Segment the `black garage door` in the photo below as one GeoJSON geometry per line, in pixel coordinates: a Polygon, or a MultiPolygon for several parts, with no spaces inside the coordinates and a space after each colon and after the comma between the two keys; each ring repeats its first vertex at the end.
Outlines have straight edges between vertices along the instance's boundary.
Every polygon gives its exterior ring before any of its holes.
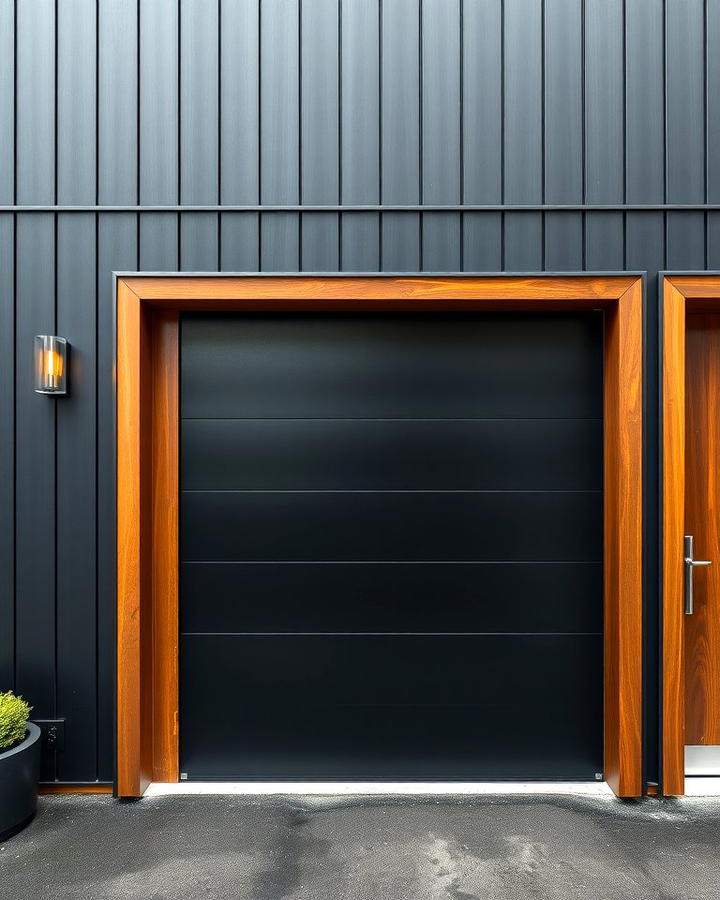
{"type": "Polygon", "coordinates": [[[602,766],[602,314],[491,314],[436,315],[188,315],[182,320],[181,555],[181,769],[189,779],[398,779],[593,778],[602,766]]]}

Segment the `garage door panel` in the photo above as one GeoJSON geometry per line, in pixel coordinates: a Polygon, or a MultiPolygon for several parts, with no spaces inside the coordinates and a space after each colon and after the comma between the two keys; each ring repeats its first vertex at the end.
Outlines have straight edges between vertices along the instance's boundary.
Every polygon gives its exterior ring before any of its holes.
{"type": "Polygon", "coordinates": [[[189,779],[374,779],[593,778],[602,768],[602,315],[584,312],[563,314],[245,315],[183,316],[181,333],[180,720],[181,767],[189,779]]]}
{"type": "Polygon", "coordinates": [[[181,552],[183,561],[242,560],[310,561],[367,560],[511,560],[599,561],[602,533],[601,494],[597,492],[448,493],[338,492],[325,493],[305,492],[183,492],[181,552]]]}
{"type": "Polygon", "coordinates": [[[188,419],[182,425],[182,480],[186,490],[589,490],[602,488],[601,419],[463,420],[238,420],[188,419]]]}
{"type": "Polygon", "coordinates": [[[484,777],[593,777],[601,762],[601,718],[597,716],[602,644],[600,636],[527,637],[479,636],[271,637],[226,636],[218,637],[191,636],[182,638],[181,661],[186,689],[182,703],[182,763],[197,777],[396,777],[476,777],[481,770],[484,777]]]}
{"type": "Polygon", "coordinates": [[[183,417],[239,418],[300,417],[322,418],[507,417],[595,417],[601,415],[602,379],[602,345],[596,340],[601,314],[491,314],[430,315],[222,316],[186,316],[183,322],[183,347],[181,408],[183,417]]]}
{"type": "Polygon", "coordinates": [[[467,632],[602,632],[602,563],[476,564],[299,564],[185,563],[181,570],[181,631],[186,632],[467,632]]]}

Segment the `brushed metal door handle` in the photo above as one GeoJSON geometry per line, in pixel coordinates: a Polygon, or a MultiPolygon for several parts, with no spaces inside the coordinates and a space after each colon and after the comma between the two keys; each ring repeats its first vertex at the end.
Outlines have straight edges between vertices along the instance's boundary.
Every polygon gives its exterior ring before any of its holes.
{"type": "Polygon", "coordinates": [[[686,615],[693,615],[693,571],[695,566],[708,566],[712,564],[712,561],[706,560],[695,560],[693,556],[693,535],[684,535],[684,542],[685,589],[685,596],[684,611],[686,615]]]}

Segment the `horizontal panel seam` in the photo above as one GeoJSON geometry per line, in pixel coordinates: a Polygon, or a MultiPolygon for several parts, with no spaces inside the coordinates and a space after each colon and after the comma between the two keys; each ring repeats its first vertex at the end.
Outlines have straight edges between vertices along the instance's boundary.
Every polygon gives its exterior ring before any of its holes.
{"type": "Polygon", "coordinates": [[[180,632],[181,637],[208,636],[235,636],[239,637],[276,636],[290,637],[313,636],[347,636],[351,637],[368,636],[458,636],[462,637],[473,636],[486,636],[499,637],[522,636],[536,637],[555,636],[559,637],[574,636],[602,636],[602,632],[598,631],[588,632],[449,632],[284,632],[280,631],[266,632],[245,632],[223,631],[217,632],[199,631],[197,632],[180,632]]]}
{"type": "Polygon", "coordinates": [[[253,494],[274,495],[281,494],[288,495],[303,494],[328,495],[335,494],[352,495],[369,494],[410,495],[436,494],[449,495],[468,495],[473,494],[484,495],[545,494],[549,495],[562,494],[587,494],[602,495],[602,488],[582,489],[560,488],[519,489],[515,488],[479,489],[466,488],[446,489],[379,488],[357,489],[313,489],[257,488],[253,489],[231,488],[186,488],[181,490],[181,494],[253,494]]]}
{"type": "Polygon", "coordinates": [[[603,417],[247,417],[225,416],[181,416],[181,422],[193,421],[231,422],[236,421],[263,422],[286,422],[296,421],[319,422],[488,422],[552,422],[556,421],[579,422],[603,422],[603,417]]]}
{"type": "Polygon", "coordinates": [[[603,560],[236,560],[232,559],[223,560],[181,559],[180,565],[331,565],[602,565],[603,560]]]}
{"type": "Polygon", "coordinates": [[[467,205],[440,204],[436,205],[383,205],[379,204],[363,205],[313,205],[307,204],[269,205],[254,204],[246,205],[222,205],[218,204],[196,205],[29,205],[8,204],[0,206],[0,213],[163,213],[342,213],[465,213],[493,213],[502,212],[523,213],[552,212],[556,213],[597,212],[642,212],[685,211],[689,212],[720,211],[720,204],[711,203],[683,204],[658,203],[654,204],[566,204],[562,205],[542,204],[505,205],[501,204],[467,205]]]}

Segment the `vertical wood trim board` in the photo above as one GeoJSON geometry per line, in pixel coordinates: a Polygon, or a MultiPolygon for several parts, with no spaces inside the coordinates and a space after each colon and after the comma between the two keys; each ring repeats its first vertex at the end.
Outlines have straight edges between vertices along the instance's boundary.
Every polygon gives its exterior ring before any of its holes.
{"type": "Polygon", "coordinates": [[[663,663],[662,686],[663,715],[662,724],[662,786],[664,794],[679,795],[684,794],[684,742],[683,597],[682,543],[684,530],[684,483],[685,403],[684,373],[685,369],[685,297],[666,278],[663,291],[662,430],[662,517],[663,634],[662,643],[663,663]]]}
{"type": "Polygon", "coordinates": [[[605,344],[604,440],[605,568],[604,608],[605,732],[605,778],[618,796],[636,796],[642,793],[641,769],[642,693],[629,688],[642,682],[642,559],[641,495],[638,487],[642,481],[642,282],[635,282],[617,303],[606,311],[605,344]]]}
{"type": "Polygon", "coordinates": [[[152,368],[153,388],[152,438],[152,579],[153,635],[152,653],[153,663],[152,719],[153,749],[153,782],[177,782],[179,769],[178,752],[178,597],[179,441],[179,315],[176,311],[156,310],[153,314],[152,368]]]}

